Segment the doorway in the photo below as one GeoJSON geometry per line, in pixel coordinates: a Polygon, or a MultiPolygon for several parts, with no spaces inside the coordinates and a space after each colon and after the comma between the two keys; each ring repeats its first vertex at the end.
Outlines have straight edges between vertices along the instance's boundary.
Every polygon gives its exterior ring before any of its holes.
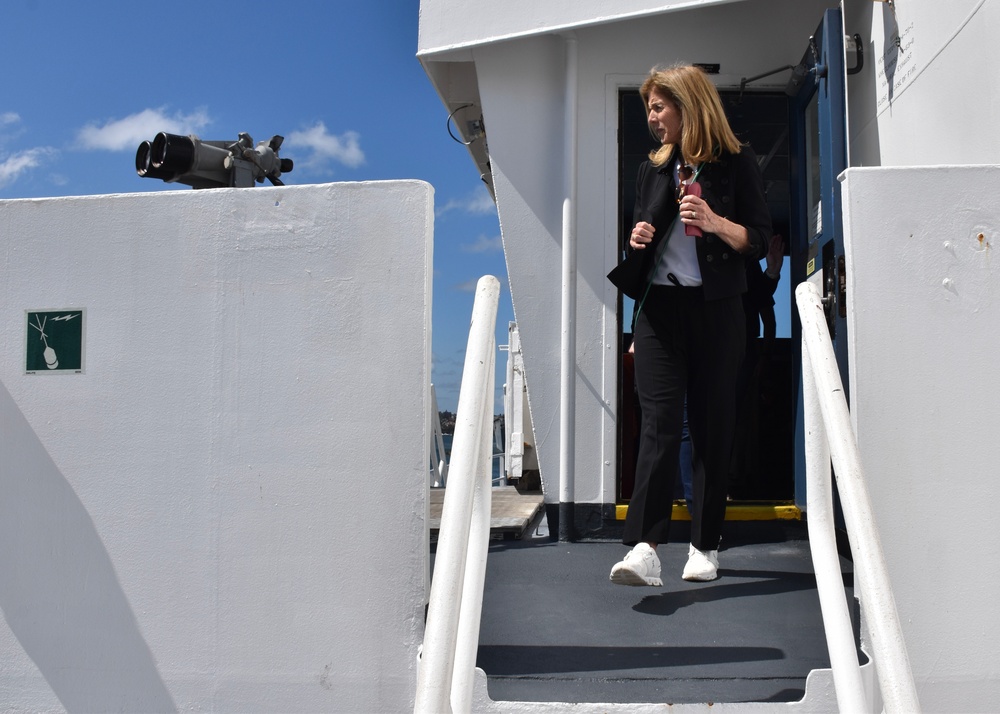
{"type": "MultiPolygon", "coordinates": [[[[774,331],[765,328],[763,322],[748,354],[748,384],[740,399],[738,433],[730,479],[730,497],[734,504],[791,503],[795,497],[795,408],[798,386],[792,346],[792,282],[789,275],[789,246],[799,240],[791,221],[789,134],[790,99],[785,93],[719,90],[727,116],[738,138],[753,147],[761,166],[774,232],[784,238],[785,258],[775,296],[774,331]]],[[[647,129],[645,110],[637,89],[622,89],[618,95],[619,244],[624,251],[633,223],[632,213],[635,200],[635,179],[639,166],[657,144],[647,129]]],[[[628,503],[633,487],[640,415],[634,393],[633,370],[629,350],[634,305],[630,299],[619,297],[618,312],[621,329],[619,345],[619,453],[618,504],[628,503]]]]}

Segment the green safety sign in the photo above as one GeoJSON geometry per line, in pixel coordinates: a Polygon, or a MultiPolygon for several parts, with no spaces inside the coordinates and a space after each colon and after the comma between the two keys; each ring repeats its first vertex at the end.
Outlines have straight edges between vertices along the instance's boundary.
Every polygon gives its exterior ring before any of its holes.
{"type": "Polygon", "coordinates": [[[84,355],[83,344],[85,311],[81,309],[26,311],[26,349],[25,374],[83,373],[84,355]]]}

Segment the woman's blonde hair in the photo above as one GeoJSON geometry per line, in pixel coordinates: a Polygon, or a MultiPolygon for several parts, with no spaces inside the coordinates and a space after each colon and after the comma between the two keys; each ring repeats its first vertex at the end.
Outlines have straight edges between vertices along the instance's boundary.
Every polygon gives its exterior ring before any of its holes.
{"type": "MultiPolygon", "coordinates": [[[[641,87],[640,92],[648,118],[650,93],[656,88],[679,108],[682,120],[680,149],[685,161],[694,164],[716,160],[722,151],[739,154],[741,144],[733,132],[725,115],[717,89],[702,69],[692,65],[675,65],[665,68],[653,68],[641,87]]],[[[665,144],[650,153],[649,158],[654,165],[660,166],[668,160],[675,147],[671,144],[665,144]]]]}

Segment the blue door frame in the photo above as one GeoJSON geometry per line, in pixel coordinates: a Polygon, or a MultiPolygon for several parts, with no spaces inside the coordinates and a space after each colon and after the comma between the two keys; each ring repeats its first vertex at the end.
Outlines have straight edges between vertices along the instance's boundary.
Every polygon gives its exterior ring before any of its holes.
{"type": "MultiPolygon", "coordinates": [[[[791,211],[790,268],[792,283],[796,285],[805,280],[816,281],[827,300],[828,318],[843,379],[847,386],[847,357],[846,310],[840,288],[843,277],[843,231],[840,174],[847,166],[844,40],[841,8],[833,8],[826,11],[799,64],[795,69],[787,91],[790,96],[791,211]]],[[[798,388],[795,448],[795,504],[805,509],[806,489],[801,370],[801,328],[793,306],[792,345],[798,388]]]]}

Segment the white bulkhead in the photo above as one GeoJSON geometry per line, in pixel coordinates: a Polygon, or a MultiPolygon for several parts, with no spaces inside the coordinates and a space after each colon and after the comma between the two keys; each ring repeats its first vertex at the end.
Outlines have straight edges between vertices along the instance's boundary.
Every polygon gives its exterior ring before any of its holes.
{"type": "Polygon", "coordinates": [[[425,182],[397,181],[0,201],[0,254],[4,254],[0,378],[0,644],[0,709],[7,711],[401,711],[412,706],[426,595],[433,191],[425,182]],[[62,366],[70,355],[63,315],[85,314],[83,370],[26,374],[25,352],[40,334],[26,324],[26,311],[46,311],[42,323],[62,366]],[[374,230],[389,230],[392,250],[376,253],[366,247],[374,230]]]}

